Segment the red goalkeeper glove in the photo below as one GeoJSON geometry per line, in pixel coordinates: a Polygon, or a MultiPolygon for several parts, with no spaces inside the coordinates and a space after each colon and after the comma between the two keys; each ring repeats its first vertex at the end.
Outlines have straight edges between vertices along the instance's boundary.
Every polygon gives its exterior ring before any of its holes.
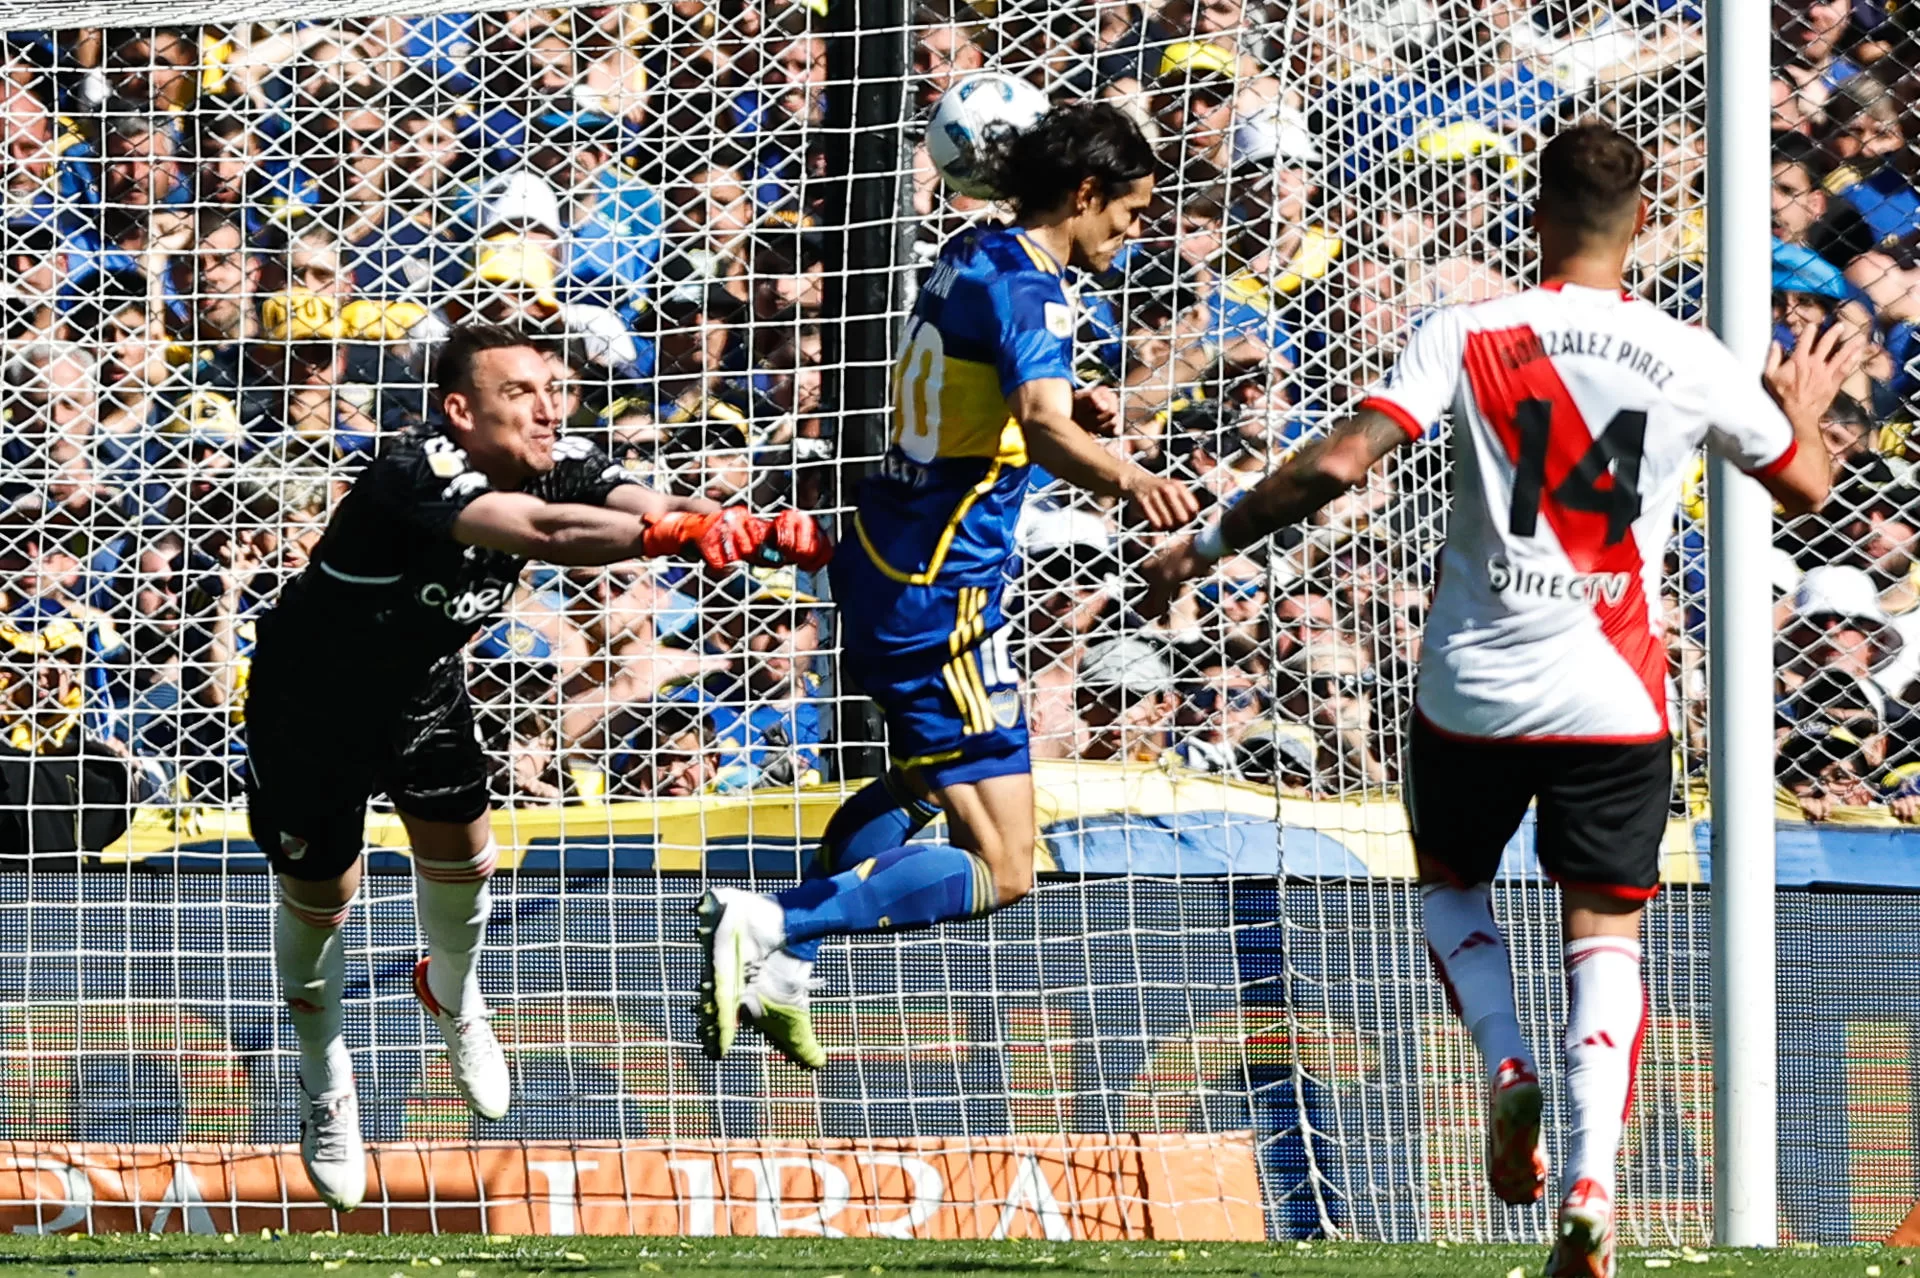
{"type": "Polygon", "coordinates": [[[773,520],[771,526],[772,543],[782,562],[794,565],[808,572],[817,572],[826,567],[834,553],[834,544],[809,515],[796,509],[789,509],[779,513],[773,520]]]}
{"type": "Polygon", "coordinates": [[[642,542],[642,552],[649,557],[671,556],[689,548],[696,549],[707,565],[716,570],[722,570],[747,559],[757,559],[770,534],[769,522],[736,506],[705,514],[674,512],[649,521],[642,542]]]}

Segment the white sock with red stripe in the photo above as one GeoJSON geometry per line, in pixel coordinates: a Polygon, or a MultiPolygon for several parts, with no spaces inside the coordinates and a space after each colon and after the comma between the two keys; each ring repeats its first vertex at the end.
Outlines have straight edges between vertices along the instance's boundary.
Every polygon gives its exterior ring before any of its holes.
{"type": "Polygon", "coordinates": [[[1535,1063],[1517,1021],[1509,956],[1503,934],[1492,913],[1490,885],[1462,888],[1430,883],[1422,887],[1423,923],[1436,973],[1447,988],[1455,1010],[1475,1040],[1490,1078],[1506,1059],[1519,1059],[1532,1071],[1535,1063]]]}
{"type": "Polygon", "coordinates": [[[1646,996],[1641,977],[1641,947],[1636,939],[1602,935],[1571,941],[1564,946],[1569,1010],[1564,1044],[1571,1125],[1564,1184],[1569,1190],[1583,1178],[1595,1179],[1612,1197],[1615,1186],[1615,1165],[1631,1098],[1639,1048],[1646,1017],[1646,996]]]}
{"type": "Polygon", "coordinates": [[[302,1083],[315,1096],[338,1092],[352,1083],[352,1068],[343,1033],[344,952],[339,930],[350,912],[347,906],[331,909],[303,906],[288,900],[283,889],[275,914],[274,935],[275,965],[283,997],[288,1005],[300,1050],[302,1083]]]}
{"type": "Polygon", "coordinates": [[[488,882],[497,862],[498,846],[491,838],[471,860],[455,862],[414,857],[417,920],[428,950],[427,987],[435,1002],[446,1012],[457,1018],[485,1009],[477,973],[479,953],[492,907],[488,882]]]}

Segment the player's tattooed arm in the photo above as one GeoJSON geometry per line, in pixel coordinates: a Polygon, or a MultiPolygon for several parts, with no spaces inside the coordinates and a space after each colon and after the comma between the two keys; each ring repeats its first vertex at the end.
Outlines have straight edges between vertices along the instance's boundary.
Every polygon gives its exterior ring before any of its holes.
{"type": "Polygon", "coordinates": [[[1149,618],[1165,615],[1184,582],[1207,571],[1216,559],[1261,541],[1273,533],[1307,517],[1364,480],[1370,468],[1410,438],[1398,421],[1375,410],[1361,410],[1335,427],[1328,435],[1303,446],[1231,508],[1216,527],[1169,542],[1142,567],[1148,585],[1140,611],[1149,618]]]}
{"type": "Polygon", "coordinates": [[[1251,490],[1222,518],[1221,535],[1227,549],[1240,549],[1254,545],[1279,530],[1303,520],[1363,481],[1373,466],[1409,439],[1407,432],[1392,416],[1365,408],[1337,425],[1326,437],[1309,442],[1251,490]]]}

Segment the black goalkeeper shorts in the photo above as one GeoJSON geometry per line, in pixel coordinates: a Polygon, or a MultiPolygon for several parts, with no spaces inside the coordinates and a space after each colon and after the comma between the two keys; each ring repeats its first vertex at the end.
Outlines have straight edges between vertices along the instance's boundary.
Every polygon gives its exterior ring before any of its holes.
{"type": "Polygon", "coordinates": [[[1630,900],[1649,900],[1658,890],[1660,854],[1666,827],[1672,780],[1672,740],[1665,738],[1649,743],[1542,743],[1471,740],[1445,736],[1416,715],[1409,736],[1403,791],[1421,869],[1463,885],[1486,883],[1496,875],[1503,851],[1523,820],[1529,803],[1537,801],[1536,852],[1543,871],[1560,884],[1630,900]]]}
{"type": "Polygon", "coordinates": [[[418,689],[388,706],[358,700],[342,703],[317,673],[253,668],[246,709],[249,823],[255,840],[278,872],[302,880],[325,880],[339,876],[355,863],[363,849],[366,802],[384,793],[403,814],[424,820],[465,825],[489,811],[487,766],[476,732],[462,656],[456,654],[436,664],[418,689]]]}

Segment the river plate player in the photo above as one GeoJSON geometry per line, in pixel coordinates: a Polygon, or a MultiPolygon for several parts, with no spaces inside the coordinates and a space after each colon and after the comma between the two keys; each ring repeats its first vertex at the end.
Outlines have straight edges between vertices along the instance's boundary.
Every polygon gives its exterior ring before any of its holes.
{"type": "Polygon", "coordinates": [[[743,562],[823,567],[832,549],[805,514],[787,510],[771,521],[700,499],[672,499],[639,486],[590,441],[560,436],[561,410],[547,360],[509,328],[456,327],[436,357],[440,417],[426,428],[396,438],[343,498],[305,570],[258,621],[247,717],[250,828],[279,875],[275,962],[299,1041],[303,1095],[302,1157],[319,1196],[341,1211],[357,1206],[366,1192],[366,1163],[351,1064],[342,1033],[343,956],[339,931],[359,881],[365,807],[371,795],[387,794],[408,832],[416,873],[418,922],[428,951],[413,973],[415,993],[445,1038],[453,1081],[473,1113],[496,1120],[509,1108],[510,1077],[476,977],[497,850],[490,831],[487,775],[466,687],[464,650],[474,634],[501,614],[529,558],[565,565],[595,565],[694,550],[715,570],[743,562]]]}
{"type": "Polygon", "coordinates": [[[1032,884],[1035,818],[1022,690],[1010,658],[1001,599],[1015,547],[1015,527],[1035,464],[1079,489],[1127,501],[1154,528],[1176,527],[1198,512],[1192,492],[1112,454],[1082,427],[1111,427],[1113,402],[1073,386],[1073,308],[1065,271],[1102,272],[1132,234],[1152,193],[1154,154],[1129,117],[1107,103],[1057,108],[1011,142],[997,185],[1017,212],[1012,226],[979,225],[949,239],[920,291],[893,374],[894,438],[882,466],[858,489],[854,536],[833,564],[847,670],[886,715],[893,767],[852,797],[832,818],[804,882],[775,896],[716,888],[698,905],[709,965],[700,1013],[705,1046],[717,1058],[731,1047],[743,1012],[776,1047],[806,1069],[825,1064],[807,1008],[810,965],[822,937],[862,932],[897,931],[983,914],[1023,897],[1032,884]],[[944,812],[948,842],[907,846],[916,831],[944,812]]]}
{"type": "Polygon", "coordinates": [[[1518,1205],[1543,1196],[1547,1170],[1539,1139],[1542,1098],[1533,1056],[1518,1027],[1507,946],[1492,911],[1490,882],[1530,803],[1537,803],[1536,854],[1561,891],[1568,1016],[1563,1039],[1571,1127],[1555,1244],[1546,1274],[1600,1278],[1613,1272],[1615,1165],[1646,1016],[1639,936],[1642,908],[1655,893],[1673,769],[1659,577],[1684,478],[1702,442],[1753,474],[1789,513],[1818,508],[1828,492],[1829,463],[1818,424],[1842,379],[1862,355],[1838,330],[1802,335],[1790,360],[1776,349],[1758,380],[1711,337],[1622,292],[1622,264],[1645,219],[1643,152],[1609,125],[1587,122],[1562,131],[1540,152],[1534,220],[1542,284],[1511,297],[1436,311],[1417,327],[1393,369],[1326,438],[1302,448],[1205,532],[1172,543],[1147,565],[1149,614],[1163,610],[1180,581],[1322,508],[1395,448],[1425,436],[1451,409],[1452,507],[1424,639],[1403,778],[1433,963],[1482,1057],[1489,1085],[1488,1174],[1497,1197],[1518,1205]]]}

